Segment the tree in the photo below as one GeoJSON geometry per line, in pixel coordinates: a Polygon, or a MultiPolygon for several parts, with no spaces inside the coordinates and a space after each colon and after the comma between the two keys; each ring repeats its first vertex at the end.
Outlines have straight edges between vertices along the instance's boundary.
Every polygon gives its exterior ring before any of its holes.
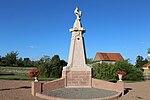
{"type": "Polygon", "coordinates": [[[149,62],[146,58],[145,60],[142,56],[137,56],[136,61],[136,65],[134,65],[138,68],[140,68],[145,64],[149,62]]]}
{"type": "Polygon", "coordinates": [[[7,66],[6,63],[5,57],[3,57],[2,56],[0,65],[3,66],[7,66]]]}
{"type": "Polygon", "coordinates": [[[146,53],[150,54],[150,48],[148,48],[148,52],[146,53]]]}
{"type": "Polygon", "coordinates": [[[38,61],[35,63],[38,67],[39,68],[42,75],[46,77],[53,77],[57,78],[61,77],[61,73],[64,65],[65,67],[67,64],[64,60],[60,60],[59,56],[58,55],[54,55],[50,61],[45,61],[43,58],[43,57],[38,61]]]}
{"type": "Polygon", "coordinates": [[[5,64],[8,66],[16,66],[16,63],[18,54],[17,50],[16,52],[12,51],[11,53],[7,53],[7,55],[5,57],[5,64]]]}
{"type": "Polygon", "coordinates": [[[50,56],[46,55],[45,55],[40,59],[45,62],[50,62],[51,60],[50,56]]]}
{"type": "Polygon", "coordinates": [[[148,48],[147,56],[146,58],[150,63],[150,48],[148,48]]]}
{"type": "Polygon", "coordinates": [[[52,70],[52,74],[50,75],[57,77],[61,77],[59,76],[60,74],[61,68],[60,59],[58,55],[54,55],[52,58],[51,63],[52,70]]]}
{"type": "Polygon", "coordinates": [[[62,67],[67,66],[67,62],[64,60],[60,60],[60,63],[62,67]]]}
{"type": "Polygon", "coordinates": [[[0,55],[0,66],[1,64],[2,57],[0,55]]]}
{"type": "Polygon", "coordinates": [[[87,58],[86,61],[87,64],[92,64],[94,62],[93,59],[94,58],[87,58]]]}
{"type": "Polygon", "coordinates": [[[29,67],[33,66],[32,61],[31,62],[30,58],[24,58],[23,64],[24,62],[24,67],[29,67]]]}
{"type": "Polygon", "coordinates": [[[22,58],[18,58],[20,59],[17,59],[17,61],[16,65],[19,67],[24,67],[24,63],[22,58]]]}

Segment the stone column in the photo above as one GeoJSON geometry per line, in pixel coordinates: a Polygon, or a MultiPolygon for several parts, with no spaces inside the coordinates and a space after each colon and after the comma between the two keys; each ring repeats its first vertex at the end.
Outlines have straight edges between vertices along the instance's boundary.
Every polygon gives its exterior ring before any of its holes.
{"type": "Polygon", "coordinates": [[[124,94],[124,90],[125,88],[124,81],[117,81],[117,90],[115,90],[122,93],[122,97],[124,94]]]}
{"type": "Polygon", "coordinates": [[[66,78],[66,86],[91,86],[91,69],[90,67],[86,65],[86,56],[84,40],[84,35],[83,35],[85,31],[85,30],[82,26],[81,21],[80,23],[81,18],[80,20],[81,15],[81,11],[80,10],[79,12],[77,7],[75,10],[75,13],[77,17],[74,23],[73,28],[70,29],[70,31],[72,34],[72,36],[70,45],[70,49],[68,61],[68,65],[67,66],[63,68],[63,72],[62,76],[66,78]]]}

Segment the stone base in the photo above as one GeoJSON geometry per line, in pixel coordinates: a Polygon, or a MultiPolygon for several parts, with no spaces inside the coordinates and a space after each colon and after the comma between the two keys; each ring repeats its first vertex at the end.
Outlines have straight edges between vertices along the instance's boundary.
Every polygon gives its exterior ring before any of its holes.
{"type": "MultiPolygon", "coordinates": [[[[62,78],[65,78],[66,79],[65,83],[66,81],[66,87],[91,87],[92,83],[91,85],[92,78],[91,80],[91,68],[90,70],[85,68],[84,70],[84,67],[82,71],[75,70],[73,69],[67,70],[63,70],[62,73],[62,78]]],[[[82,69],[81,67],[80,69],[82,69]]]]}

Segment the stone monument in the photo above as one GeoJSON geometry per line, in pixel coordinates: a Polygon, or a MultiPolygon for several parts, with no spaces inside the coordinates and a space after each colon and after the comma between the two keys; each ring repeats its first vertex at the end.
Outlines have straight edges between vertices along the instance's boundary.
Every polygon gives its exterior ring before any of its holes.
{"type": "MultiPolygon", "coordinates": [[[[72,32],[72,37],[71,39],[69,56],[68,61],[68,65],[64,67],[62,73],[62,77],[59,79],[51,81],[45,82],[36,82],[32,81],[31,92],[33,96],[37,96],[43,98],[43,99],[54,100],[70,100],[69,98],[62,98],[55,94],[54,95],[56,96],[48,96],[47,93],[49,93],[49,91],[55,91],[56,94],[58,89],[58,91],[62,89],[63,90],[66,88],[71,88],[66,90],[72,90],[72,88],[74,88],[73,90],[74,92],[70,92],[71,94],[69,95],[74,95],[75,92],[80,92],[79,93],[82,91],[79,91],[79,88],[87,88],[89,90],[93,88],[101,89],[111,91],[116,91],[117,93],[116,95],[108,97],[100,98],[91,98],[87,100],[96,100],[107,99],[111,100],[119,98],[122,95],[124,95],[124,82],[122,81],[117,81],[117,83],[113,83],[97,79],[92,78],[91,73],[91,69],[86,63],[86,55],[85,51],[84,38],[83,33],[84,35],[85,30],[82,26],[80,20],[81,22],[81,11],[78,11],[78,7],[77,6],[74,12],[76,16],[76,19],[74,23],[73,28],[70,29],[71,34],[72,32]],[[45,92],[46,94],[44,94],[45,92]]],[[[85,94],[89,93],[93,92],[93,90],[90,92],[85,92],[85,94]]],[[[66,91],[63,95],[68,94],[66,91]]],[[[61,93],[59,92],[58,92],[59,94],[61,93]]],[[[104,94],[103,91],[102,94],[104,94]]],[[[83,94],[82,96],[84,96],[83,94]]],[[[72,100],[74,99],[70,99],[72,100]]],[[[81,90],[83,89],[80,89],[81,90]]]]}
{"type": "Polygon", "coordinates": [[[70,29],[70,31],[72,34],[70,46],[70,49],[68,61],[68,65],[63,68],[62,74],[62,78],[65,78],[65,82],[67,87],[70,86],[78,86],[76,87],[83,86],[81,87],[86,86],[91,87],[91,69],[88,65],[87,67],[86,60],[86,54],[84,42],[84,34],[85,30],[82,26],[81,21],[80,23],[81,19],[80,20],[81,16],[81,13],[82,15],[81,11],[78,11],[78,7],[77,6],[75,10],[74,11],[74,12],[76,16],[76,19],[74,23],[73,28],[70,29]]]}

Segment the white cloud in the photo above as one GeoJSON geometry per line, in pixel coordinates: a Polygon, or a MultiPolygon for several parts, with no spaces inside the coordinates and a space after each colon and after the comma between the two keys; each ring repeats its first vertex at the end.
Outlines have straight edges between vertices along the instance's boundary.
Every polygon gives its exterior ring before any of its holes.
{"type": "Polygon", "coordinates": [[[140,44],[145,45],[149,45],[149,43],[143,41],[141,42],[140,43],[140,44]]]}
{"type": "Polygon", "coordinates": [[[32,48],[32,49],[36,47],[32,45],[28,47],[31,48],[32,48]]]}
{"type": "Polygon", "coordinates": [[[145,42],[140,42],[141,44],[145,44],[145,42]]]}

